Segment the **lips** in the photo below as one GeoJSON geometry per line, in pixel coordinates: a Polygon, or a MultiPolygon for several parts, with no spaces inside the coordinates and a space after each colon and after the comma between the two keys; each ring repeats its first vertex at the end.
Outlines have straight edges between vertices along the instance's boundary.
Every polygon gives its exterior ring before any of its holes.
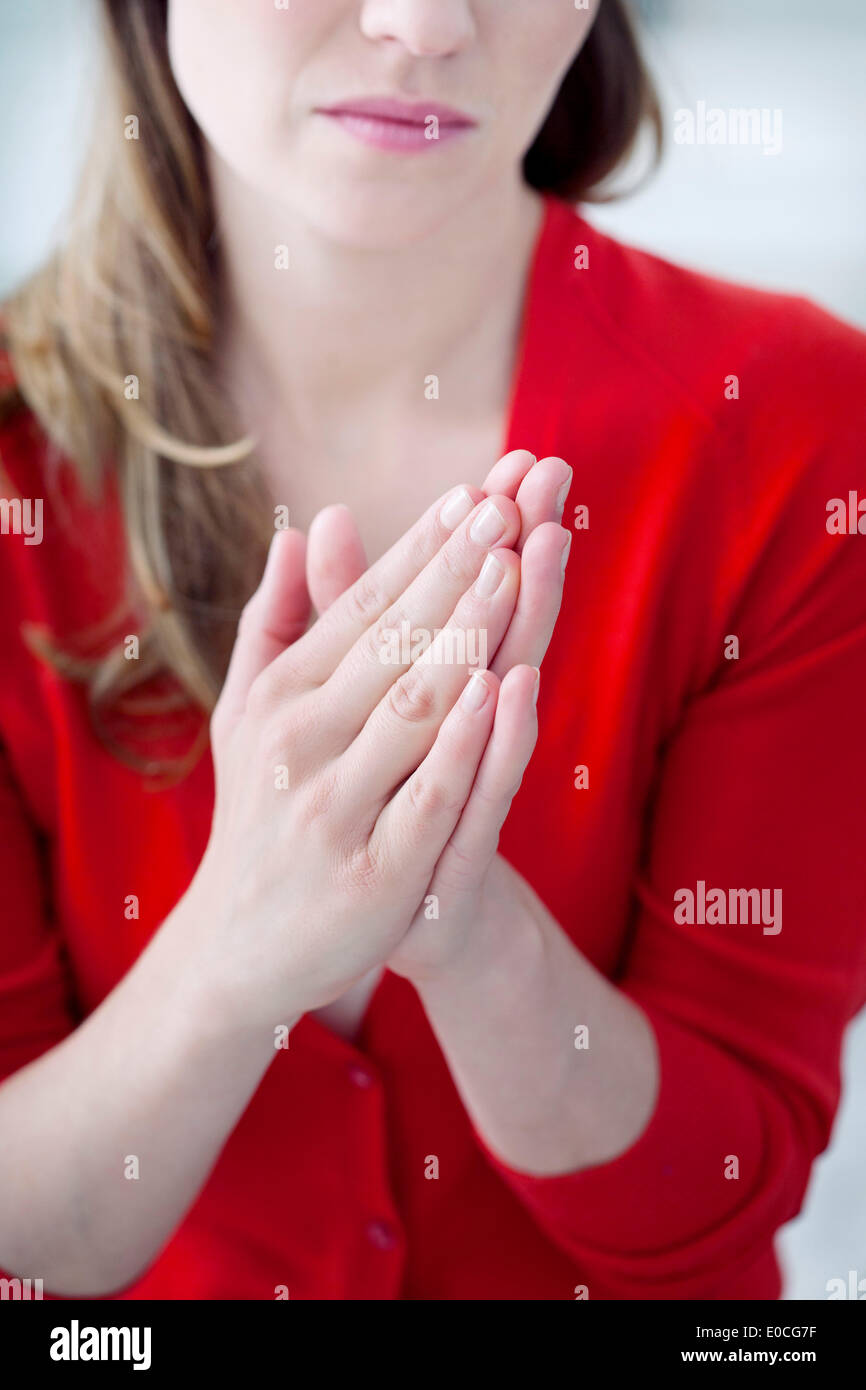
{"type": "Polygon", "coordinates": [[[382,150],[403,154],[434,150],[473,129],[477,124],[474,119],[462,111],[439,102],[411,101],[389,97],[358,97],[314,109],[316,113],[330,120],[358,142],[382,150]]]}
{"type": "Polygon", "coordinates": [[[476,124],[472,117],[457,109],[435,101],[409,101],[387,97],[357,97],[315,109],[326,115],[342,115],[372,118],[385,122],[425,127],[431,117],[435,117],[440,125],[468,128],[476,124]]]}

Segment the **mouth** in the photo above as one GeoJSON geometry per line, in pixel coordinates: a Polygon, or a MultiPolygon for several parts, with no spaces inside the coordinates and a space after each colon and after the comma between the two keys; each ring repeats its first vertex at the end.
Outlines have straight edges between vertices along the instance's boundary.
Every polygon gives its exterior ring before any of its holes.
{"type": "Polygon", "coordinates": [[[362,143],[381,149],[408,153],[434,149],[477,128],[477,122],[468,114],[438,102],[409,101],[388,97],[358,97],[314,109],[316,114],[323,116],[339,126],[348,134],[362,143]]]}

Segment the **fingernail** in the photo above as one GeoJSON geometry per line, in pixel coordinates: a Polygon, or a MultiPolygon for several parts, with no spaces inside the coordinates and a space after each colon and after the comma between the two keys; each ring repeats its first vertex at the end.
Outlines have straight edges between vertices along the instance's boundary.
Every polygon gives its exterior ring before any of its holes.
{"type": "Polygon", "coordinates": [[[441,509],[439,518],[442,524],[449,530],[454,530],[458,524],[470,514],[475,504],[468,490],[464,487],[460,487],[450,495],[441,509]]]}
{"type": "Polygon", "coordinates": [[[499,510],[492,501],[488,500],[476,518],[470,530],[470,538],[477,544],[488,546],[496,542],[504,533],[506,529],[506,523],[499,510]]]}
{"type": "Polygon", "coordinates": [[[539,668],[535,668],[536,673],[533,691],[533,705],[537,704],[540,685],[540,672],[539,668]]]}
{"type": "Polygon", "coordinates": [[[567,533],[565,543],[562,552],[561,565],[563,579],[564,577],[567,563],[570,551],[572,538],[571,534],[567,533]]]}
{"type": "Polygon", "coordinates": [[[481,598],[489,598],[495,593],[504,575],[504,567],[494,555],[488,553],[474,586],[474,594],[481,598]]]}
{"type": "Polygon", "coordinates": [[[482,672],[476,671],[471,674],[461,696],[461,706],[469,712],[476,712],[481,709],[488,697],[489,690],[482,672]]]}

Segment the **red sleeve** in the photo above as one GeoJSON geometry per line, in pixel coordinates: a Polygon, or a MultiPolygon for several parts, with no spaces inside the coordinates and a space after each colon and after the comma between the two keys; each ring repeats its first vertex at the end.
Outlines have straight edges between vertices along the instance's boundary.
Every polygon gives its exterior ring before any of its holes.
{"type": "MultiPolygon", "coordinates": [[[[20,536],[11,533],[0,536],[0,660],[3,678],[0,688],[0,1082],[61,1040],[74,1026],[70,1003],[70,981],[50,899],[49,843],[23,789],[21,777],[28,756],[19,744],[19,709],[29,698],[18,678],[24,653],[21,619],[31,615],[23,596],[27,589],[28,559],[33,555],[20,536]]],[[[34,427],[27,411],[11,411],[0,432],[0,492],[5,498],[20,495],[43,497],[43,481],[37,469],[34,427]]],[[[3,392],[13,380],[7,356],[0,348],[0,416],[8,409],[3,392]]],[[[30,581],[34,615],[39,614],[39,587],[30,581]]]]}
{"type": "Polygon", "coordinates": [[[52,929],[44,901],[43,884],[47,877],[42,865],[39,839],[32,829],[6,755],[0,745],[0,877],[4,902],[0,918],[0,1082],[64,1038],[75,1026],[69,1002],[69,979],[58,934],[52,929]]]}
{"type": "MultiPolygon", "coordinates": [[[[52,929],[41,885],[47,878],[42,864],[39,838],[32,829],[4,749],[0,745],[0,880],[3,896],[0,917],[0,1083],[58,1043],[74,1029],[75,1021],[70,1002],[70,984],[65,958],[57,932],[52,929]]],[[[0,1267],[0,1278],[13,1278],[15,1272],[0,1267]]],[[[46,1292],[43,1297],[50,1300],[56,1296],[46,1292]]]]}
{"type": "MultiPolygon", "coordinates": [[[[843,1032],[866,995],[866,534],[828,535],[827,502],[859,487],[866,522],[863,409],[856,402],[866,400],[863,340],[852,334],[822,370],[783,357],[777,388],[764,383],[762,413],[750,429],[761,461],[748,483],[752,501],[738,545],[754,558],[725,616],[727,632],[740,636],[740,660],[718,661],[712,679],[682,709],[677,731],[663,751],[643,855],[634,883],[635,930],[619,985],[645,1011],[656,1033],[661,1087],[651,1120],[631,1148],[611,1162],[572,1174],[541,1178],[514,1171],[486,1149],[487,1157],[548,1235],[584,1269],[590,1297],[680,1299],[735,1297],[740,1275],[763,1265],[771,1282],[773,1233],[800,1208],[813,1160],[827,1145],[840,1092],[839,1067],[843,1032]],[[781,889],[782,930],[765,933],[763,925],[703,925],[676,922],[674,894],[703,880],[709,889],[781,889]],[[748,527],[763,532],[759,546],[748,527]]],[[[820,355],[822,333],[838,346],[829,318],[815,313],[809,347],[820,355]]]]}

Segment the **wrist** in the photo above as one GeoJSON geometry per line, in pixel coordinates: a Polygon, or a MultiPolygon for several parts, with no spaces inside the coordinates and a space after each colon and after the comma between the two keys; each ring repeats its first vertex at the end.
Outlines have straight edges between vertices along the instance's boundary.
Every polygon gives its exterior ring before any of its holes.
{"type": "Polygon", "coordinates": [[[214,1046],[230,1040],[234,1047],[269,1058],[276,1046],[277,1031],[290,1032],[303,1015],[303,1009],[293,1001],[286,1001],[278,1018],[271,1018],[260,1003],[269,991],[249,989],[244,986],[221,944],[226,938],[219,928],[219,908],[214,906],[207,881],[197,875],[187,891],[160,929],[150,947],[164,957],[163,974],[170,972],[172,989],[177,1005],[198,1037],[214,1046]]]}
{"type": "Polygon", "coordinates": [[[507,904],[500,900],[494,905],[481,906],[475,919],[464,935],[460,948],[437,965],[411,981],[424,1005],[434,1010],[450,1001],[482,992],[493,997],[507,998],[543,971],[546,954],[543,932],[539,921],[523,902],[513,897],[507,904]]]}

